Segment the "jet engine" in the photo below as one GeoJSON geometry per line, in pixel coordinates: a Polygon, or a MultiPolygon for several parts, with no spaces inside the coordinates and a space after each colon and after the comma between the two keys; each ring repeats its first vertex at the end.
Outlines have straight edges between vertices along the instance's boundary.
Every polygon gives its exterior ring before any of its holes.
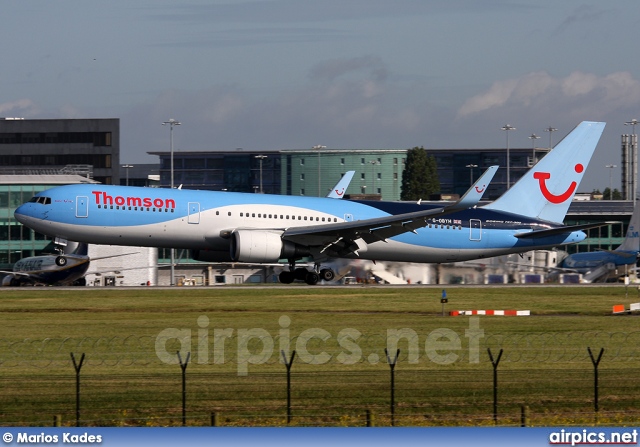
{"type": "Polygon", "coordinates": [[[6,275],[2,280],[2,286],[9,286],[13,287],[18,286],[20,285],[20,281],[12,275],[6,275]]]}
{"type": "Polygon", "coordinates": [[[276,262],[280,259],[295,259],[309,255],[310,253],[308,248],[289,241],[283,241],[281,238],[282,232],[272,231],[250,230],[236,230],[231,233],[230,249],[230,253],[232,261],[239,262],[253,262],[257,263],[272,262],[276,262]]]}

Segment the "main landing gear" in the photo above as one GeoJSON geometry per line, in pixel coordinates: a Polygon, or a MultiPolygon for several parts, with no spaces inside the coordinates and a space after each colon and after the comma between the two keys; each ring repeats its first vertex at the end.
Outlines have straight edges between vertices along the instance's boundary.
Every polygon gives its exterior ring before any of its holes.
{"type": "Polygon", "coordinates": [[[316,285],[320,280],[331,281],[335,278],[335,273],[331,268],[320,269],[320,265],[316,263],[314,270],[308,270],[305,268],[295,268],[295,263],[290,263],[290,270],[285,270],[280,273],[279,277],[279,281],[284,284],[290,284],[295,280],[300,280],[305,282],[309,285],[316,285]]]}

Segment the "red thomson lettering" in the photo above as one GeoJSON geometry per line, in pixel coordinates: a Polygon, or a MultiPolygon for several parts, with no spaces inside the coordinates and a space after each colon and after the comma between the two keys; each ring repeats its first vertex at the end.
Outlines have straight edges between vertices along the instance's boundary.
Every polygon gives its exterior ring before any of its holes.
{"type": "Polygon", "coordinates": [[[142,199],[137,197],[127,197],[127,205],[136,207],[139,206],[141,207],[142,205],[142,199]]]}
{"type": "Polygon", "coordinates": [[[150,207],[176,209],[176,202],[172,199],[153,198],[145,197],[144,198],[138,197],[130,197],[116,196],[115,198],[103,191],[92,191],[96,205],[114,205],[122,206],[126,205],[129,206],[150,207]]]}

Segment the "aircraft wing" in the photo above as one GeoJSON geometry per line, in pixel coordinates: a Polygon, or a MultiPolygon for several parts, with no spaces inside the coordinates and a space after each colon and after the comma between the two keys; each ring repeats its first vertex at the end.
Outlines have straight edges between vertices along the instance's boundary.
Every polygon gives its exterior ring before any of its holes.
{"type": "Polygon", "coordinates": [[[127,253],[112,255],[110,255],[98,257],[90,257],[90,261],[94,261],[98,260],[111,258],[125,256],[130,255],[137,254],[140,252],[129,252],[131,253],[127,253]]]}
{"type": "Polygon", "coordinates": [[[514,236],[521,239],[529,239],[546,237],[561,234],[569,233],[575,231],[605,226],[611,224],[618,223],[620,222],[605,222],[601,223],[596,223],[567,226],[560,227],[542,230],[533,231],[515,234],[514,236]]]}
{"type": "Polygon", "coordinates": [[[356,241],[360,239],[367,243],[372,243],[380,241],[386,242],[387,239],[407,232],[416,232],[416,229],[426,226],[428,219],[434,216],[442,216],[473,207],[479,202],[488,185],[498,169],[498,166],[491,166],[457,202],[444,207],[415,212],[369,219],[331,224],[289,228],[284,231],[282,238],[294,242],[306,245],[323,246],[321,253],[330,248],[336,249],[342,254],[355,253],[362,248],[356,241]]]}
{"type": "Polygon", "coordinates": [[[18,276],[30,277],[31,276],[27,273],[20,272],[8,271],[0,270],[0,274],[2,274],[18,276]]]}
{"type": "Polygon", "coordinates": [[[337,198],[339,199],[343,197],[356,171],[347,171],[342,177],[339,181],[332,189],[326,197],[331,198],[337,198]]]}

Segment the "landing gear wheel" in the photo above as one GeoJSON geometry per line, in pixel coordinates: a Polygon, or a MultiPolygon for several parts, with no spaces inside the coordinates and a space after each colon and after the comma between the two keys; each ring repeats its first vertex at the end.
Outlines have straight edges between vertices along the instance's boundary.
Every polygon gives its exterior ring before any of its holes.
{"type": "Polygon", "coordinates": [[[319,279],[319,275],[316,273],[312,271],[308,271],[306,276],[305,281],[308,285],[315,285],[318,283],[319,279]]]}
{"type": "Polygon", "coordinates": [[[66,265],[67,263],[67,259],[63,256],[58,256],[55,261],[56,264],[61,267],[66,265]]]}
{"type": "Polygon", "coordinates": [[[294,280],[295,279],[294,272],[288,271],[282,271],[279,275],[279,281],[284,284],[291,284],[294,280]]]}
{"type": "Polygon", "coordinates": [[[300,280],[305,281],[307,276],[308,270],[307,270],[304,268],[297,268],[293,271],[294,277],[294,278],[300,280]]]}
{"type": "Polygon", "coordinates": [[[320,279],[324,280],[325,281],[331,281],[335,278],[335,274],[333,270],[331,269],[322,269],[320,272],[320,279]]]}

